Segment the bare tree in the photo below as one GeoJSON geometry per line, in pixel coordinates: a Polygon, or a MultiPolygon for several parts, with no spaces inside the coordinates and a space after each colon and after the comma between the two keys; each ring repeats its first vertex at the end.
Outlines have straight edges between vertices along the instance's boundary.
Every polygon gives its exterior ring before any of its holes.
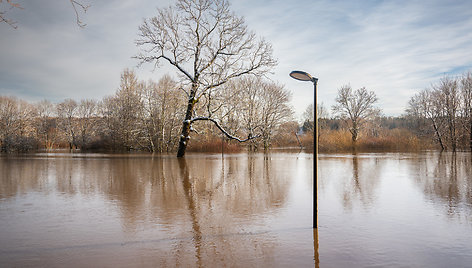
{"type": "Polygon", "coordinates": [[[56,124],[55,105],[49,101],[45,100],[35,104],[35,123],[36,135],[40,141],[44,144],[44,148],[48,150],[53,149],[58,138],[56,124]]]}
{"type": "Polygon", "coordinates": [[[150,151],[157,151],[162,152],[171,150],[176,143],[177,129],[180,125],[177,121],[181,116],[182,107],[185,105],[182,98],[180,98],[180,90],[175,82],[169,75],[164,75],[157,84],[153,81],[149,81],[144,88],[143,95],[144,114],[142,119],[146,134],[145,134],[150,151]]]}
{"type": "Polygon", "coordinates": [[[12,145],[14,137],[17,131],[20,112],[18,110],[17,99],[12,97],[6,97],[0,96],[0,152],[5,152],[10,151],[10,148],[12,145]]]}
{"type": "Polygon", "coordinates": [[[442,151],[446,148],[443,140],[444,132],[442,126],[443,111],[441,102],[439,96],[439,92],[428,89],[424,89],[412,97],[409,102],[407,110],[407,114],[416,118],[419,119],[425,118],[426,120],[430,121],[431,125],[429,125],[433,128],[436,139],[440,146],[442,151]]]}
{"type": "Polygon", "coordinates": [[[279,84],[263,82],[262,86],[259,90],[259,96],[258,100],[261,111],[258,115],[261,123],[261,130],[264,149],[265,151],[270,147],[272,137],[279,126],[285,122],[292,118],[293,112],[289,104],[291,97],[291,95],[289,91],[279,84]]]}
{"type": "Polygon", "coordinates": [[[335,100],[337,104],[332,107],[333,112],[350,123],[350,130],[352,137],[352,141],[355,142],[358,140],[360,131],[365,120],[373,117],[379,115],[380,111],[372,105],[377,101],[377,97],[373,91],[368,91],[363,87],[354,91],[352,90],[351,86],[344,86],[339,89],[335,100]]]}
{"type": "Polygon", "coordinates": [[[142,126],[143,108],[142,99],[143,83],[138,81],[135,72],[125,68],[122,74],[120,86],[114,96],[104,98],[100,106],[100,110],[104,123],[103,136],[105,136],[105,140],[109,141],[114,149],[130,151],[139,149],[141,147],[145,147],[143,136],[144,131],[142,126]]]}
{"type": "Polygon", "coordinates": [[[470,72],[464,75],[460,81],[462,100],[463,106],[462,110],[463,126],[464,131],[468,134],[469,146],[472,151],[472,73],[470,72]]]}
{"type": "MultiPolygon", "coordinates": [[[[291,94],[281,85],[253,77],[246,77],[237,80],[233,85],[234,87],[232,91],[239,97],[235,103],[237,107],[234,112],[239,119],[241,128],[244,134],[248,136],[255,136],[257,132],[261,134],[263,149],[268,149],[271,143],[272,138],[279,125],[292,118],[293,112],[289,104],[291,94]]],[[[257,142],[252,141],[252,149],[257,149],[257,142]]],[[[233,102],[236,99],[232,98],[233,102]]]]}
{"type": "Polygon", "coordinates": [[[77,108],[78,124],[78,142],[82,150],[87,146],[90,140],[91,136],[93,127],[94,129],[94,124],[93,124],[96,120],[97,115],[98,103],[96,100],[90,99],[85,99],[80,101],[77,108]]]}
{"type": "Polygon", "coordinates": [[[158,98],[158,84],[151,80],[143,86],[142,102],[143,100],[143,113],[141,118],[143,127],[144,125],[145,138],[148,149],[152,152],[156,152],[158,145],[158,138],[160,122],[161,118],[159,118],[161,105],[158,98]]]}
{"type": "Polygon", "coordinates": [[[67,99],[62,102],[56,105],[57,117],[57,124],[58,128],[63,131],[67,139],[69,146],[69,150],[71,150],[77,146],[76,141],[76,127],[75,127],[77,108],[77,102],[71,99],[67,99]]]}
{"type": "Polygon", "coordinates": [[[453,151],[456,151],[457,147],[457,122],[458,114],[460,106],[460,98],[458,85],[457,80],[446,77],[440,80],[438,86],[433,86],[433,90],[438,92],[439,100],[443,107],[449,136],[449,142],[453,151]]]}
{"type": "Polygon", "coordinates": [[[32,119],[33,121],[32,109],[31,105],[26,102],[15,97],[10,97],[0,96],[0,152],[5,152],[20,151],[24,152],[33,149],[36,141],[33,136],[32,119]]]}
{"type": "Polygon", "coordinates": [[[313,129],[314,115],[314,108],[313,104],[309,104],[306,108],[302,115],[302,118],[304,122],[307,122],[311,124],[310,130],[311,129],[313,129]]]}
{"type": "Polygon", "coordinates": [[[140,34],[136,43],[142,50],[136,57],[142,63],[150,62],[156,65],[165,62],[175,67],[189,88],[186,92],[188,99],[186,111],[182,126],[177,157],[183,157],[187,147],[191,126],[194,122],[205,120],[213,122],[228,138],[245,141],[230,134],[214,119],[208,116],[199,116],[194,114],[196,105],[200,99],[211,90],[216,89],[234,78],[249,74],[263,74],[276,64],[272,56],[272,46],[264,40],[257,40],[256,35],[248,30],[243,19],[230,11],[228,0],[178,0],[175,6],[158,10],[157,16],[146,20],[139,28],[140,34]]]}
{"type": "Polygon", "coordinates": [[[123,71],[121,78],[121,82],[119,90],[115,94],[114,99],[116,103],[116,112],[114,110],[115,122],[118,126],[118,135],[120,142],[128,152],[129,150],[136,149],[140,146],[140,141],[141,131],[139,118],[142,116],[142,100],[141,96],[144,85],[138,81],[135,72],[127,69],[123,71]]]}
{"type": "MultiPolygon", "coordinates": [[[[313,104],[309,104],[306,108],[302,115],[303,125],[304,132],[305,131],[309,131],[313,132],[314,124],[314,111],[313,104]]],[[[322,102],[321,104],[317,104],[317,109],[318,125],[320,129],[326,128],[326,124],[323,124],[329,116],[329,112],[328,110],[322,102]]]]}
{"type": "Polygon", "coordinates": [[[107,142],[108,146],[114,147],[118,144],[119,138],[118,139],[119,131],[119,119],[117,111],[118,111],[118,103],[115,96],[107,96],[102,99],[98,106],[99,114],[103,123],[103,127],[99,130],[100,134],[105,142],[107,142]]]}

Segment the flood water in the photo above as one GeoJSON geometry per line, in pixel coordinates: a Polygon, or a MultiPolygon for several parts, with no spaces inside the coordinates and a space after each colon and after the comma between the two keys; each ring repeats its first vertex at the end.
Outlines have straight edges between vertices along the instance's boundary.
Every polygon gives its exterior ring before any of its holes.
{"type": "Polygon", "coordinates": [[[0,267],[314,267],[472,267],[472,158],[470,153],[425,153],[327,154],[319,156],[318,169],[319,226],[317,233],[312,230],[313,183],[312,176],[313,158],[310,153],[232,154],[189,154],[182,161],[171,155],[44,154],[0,157],[0,267]]]}

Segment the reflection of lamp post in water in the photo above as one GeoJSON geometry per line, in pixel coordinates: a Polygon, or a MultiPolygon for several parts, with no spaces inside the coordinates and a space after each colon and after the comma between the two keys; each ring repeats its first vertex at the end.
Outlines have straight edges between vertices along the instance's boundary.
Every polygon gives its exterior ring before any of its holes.
{"type": "Polygon", "coordinates": [[[314,115],[314,145],[313,168],[313,228],[318,228],[317,209],[317,169],[318,147],[318,131],[317,108],[317,84],[318,78],[313,77],[309,74],[305,72],[301,71],[293,71],[289,74],[292,78],[303,81],[309,81],[313,82],[314,86],[314,101],[313,105],[314,115]]]}

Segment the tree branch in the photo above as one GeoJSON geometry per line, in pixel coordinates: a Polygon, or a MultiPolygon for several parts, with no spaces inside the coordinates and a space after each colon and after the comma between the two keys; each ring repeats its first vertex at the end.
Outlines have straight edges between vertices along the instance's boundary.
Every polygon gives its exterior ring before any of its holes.
{"type": "MultiPolygon", "coordinates": [[[[17,29],[17,26],[15,25],[17,22],[7,18],[4,16],[6,12],[7,11],[0,11],[0,22],[2,22],[6,23],[12,27],[12,28],[17,29]]],[[[10,5],[10,9],[16,8],[20,9],[24,9],[18,3],[14,3],[10,0],[6,0],[6,2],[10,5]]],[[[0,0],[0,4],[2,1],[3,0],[0,0]]]]}
{"type": "Polygon", "coordinates": [[[73,8],[76,15],[76,22],[79,27],[83,28],[87,25],[81,21],[78,13],[76,5],[77,6],[78,6],[82,9],[85,14],[90,6],[91,5],[85,5],[75,0],[70,0],[70,2],[73,8]]]}
{"type": "Polygon", "coordinates": [[[227,138],[235,140],[242,143],[256,138],[259,138],[261,135],[252,136],[250,133],[246,139],[241,139],[230,134],[214,119],[207,117],[195,117],[197,118],[193,118],[190,122],[191,123],[198,121],[210,121],[214,123],[215,125],[227,138]]]}

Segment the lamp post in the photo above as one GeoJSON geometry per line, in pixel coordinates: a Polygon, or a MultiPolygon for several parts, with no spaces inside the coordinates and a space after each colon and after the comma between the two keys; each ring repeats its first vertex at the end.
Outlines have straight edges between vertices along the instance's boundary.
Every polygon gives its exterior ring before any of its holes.
{"type": "Polygon", "coordinates": [[[313,228],[317,229],[318,225],[318,220],[317,216],[318,212],[317,201],[317,180],[318,182],[317,173],[318,146],[318,131],[317,108],[317,84],[318,78],[313,77],[309,74],[305,72],[301,71],[292,71],[290,74],[291,77],[297,80],[304,81],[309,81],[313,82],[314,86],[314,145],[313,168],[313,228]]]}

